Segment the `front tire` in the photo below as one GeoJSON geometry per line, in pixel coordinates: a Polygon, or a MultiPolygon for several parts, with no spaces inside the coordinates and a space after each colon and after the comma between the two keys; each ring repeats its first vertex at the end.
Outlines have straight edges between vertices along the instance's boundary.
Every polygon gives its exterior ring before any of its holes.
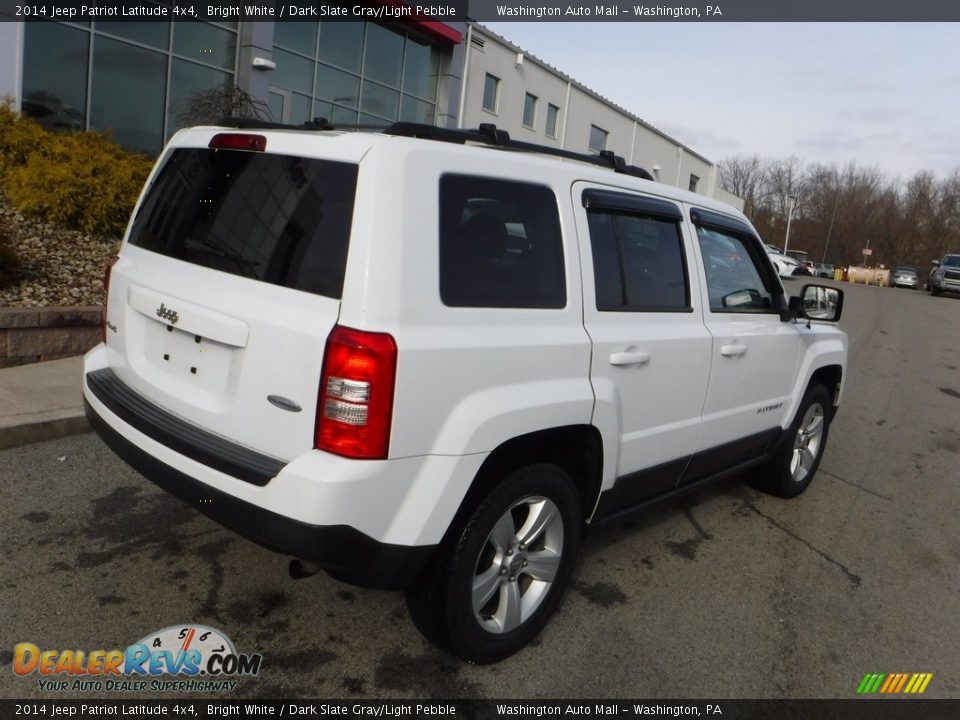
{"type": "Polygon", "coordinates": [[[553,465],[538,462],[510,473],[483,498],[459,529],[453,531],[441,546],[438,557],[416,585],[407,592],[407,604],[415,624],[428,639],[464,659],[481,664],[497,662],[517,652],[537,636],[558,605],[571,576],[580,540],[583,518],[579,495],[568,473],[553,465]]]}
{"type": "Polygon", "coordinates": [[[818,383],[808,388],[799,406],[794,420],[786,431],[779,448],[766,464],[759,468],[758,477],[760,487],[765,491],[783,498],[796,497],[806,490],[818,468],[827,440],[831,409],[830,396],[826,388],[818,383]]]}

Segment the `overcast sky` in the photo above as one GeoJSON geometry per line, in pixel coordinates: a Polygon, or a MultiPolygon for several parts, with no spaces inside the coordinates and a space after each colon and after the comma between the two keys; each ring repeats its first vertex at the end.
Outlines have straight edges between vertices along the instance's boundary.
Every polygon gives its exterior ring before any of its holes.
{"type": "Polygon", "coordinates": [[[960,167],[960,24],[672,23],[489,23],[483,25],[716,162],[736,153],[782,158],[793,155],[808,163],[843,164],[851,161],[906,178],[925,168],[943,177],[960,167]]]}

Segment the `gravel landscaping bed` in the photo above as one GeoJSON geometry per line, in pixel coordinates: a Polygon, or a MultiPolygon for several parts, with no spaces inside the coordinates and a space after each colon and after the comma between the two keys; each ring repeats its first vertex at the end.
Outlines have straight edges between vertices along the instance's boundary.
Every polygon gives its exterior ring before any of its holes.
{"type": "Polygon", "coordinates": [[[120,239],[93,237],[29,219],[10,207],[5,198],[0,194],[0,233],[6,237],[20,260],[20,280],[0,288],[0,307],[37,307],[103,304],[103,270],[119,249],[120,239]]]}

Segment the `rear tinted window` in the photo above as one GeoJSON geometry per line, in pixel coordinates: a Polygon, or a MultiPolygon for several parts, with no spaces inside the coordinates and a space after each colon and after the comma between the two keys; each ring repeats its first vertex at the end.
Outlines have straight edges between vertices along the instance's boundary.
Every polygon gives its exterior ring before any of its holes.
{"type": "Polygon", "coordinates": [[[337,298],[341,297],[357,176],[357,165],[282,155],[227,150],[177,149],[171,154],[149,190],[131,229],[130,244],[193,264],[278,285],[337,298]]]}
{"type": "Polygon", "coordinates": [[[556,197],[550,188],[533,184],[461,175],[444,175],[440,182],[440,288],[442,301],[449,307],[563,308],[566,302],[562,238],[556,197]]]}

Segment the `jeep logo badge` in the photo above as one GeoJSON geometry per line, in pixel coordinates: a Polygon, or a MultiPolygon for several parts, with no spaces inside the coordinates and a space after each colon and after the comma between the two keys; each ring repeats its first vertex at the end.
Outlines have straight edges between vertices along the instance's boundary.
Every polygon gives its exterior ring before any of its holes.
{"type": "Polygon", "coordinates": [[[179,312],[166,308],[162,302],[160,306],[156,311],[156,315],[160,318],[168,321],[172,324],[176,324],[179,319],[179,312]]]}

